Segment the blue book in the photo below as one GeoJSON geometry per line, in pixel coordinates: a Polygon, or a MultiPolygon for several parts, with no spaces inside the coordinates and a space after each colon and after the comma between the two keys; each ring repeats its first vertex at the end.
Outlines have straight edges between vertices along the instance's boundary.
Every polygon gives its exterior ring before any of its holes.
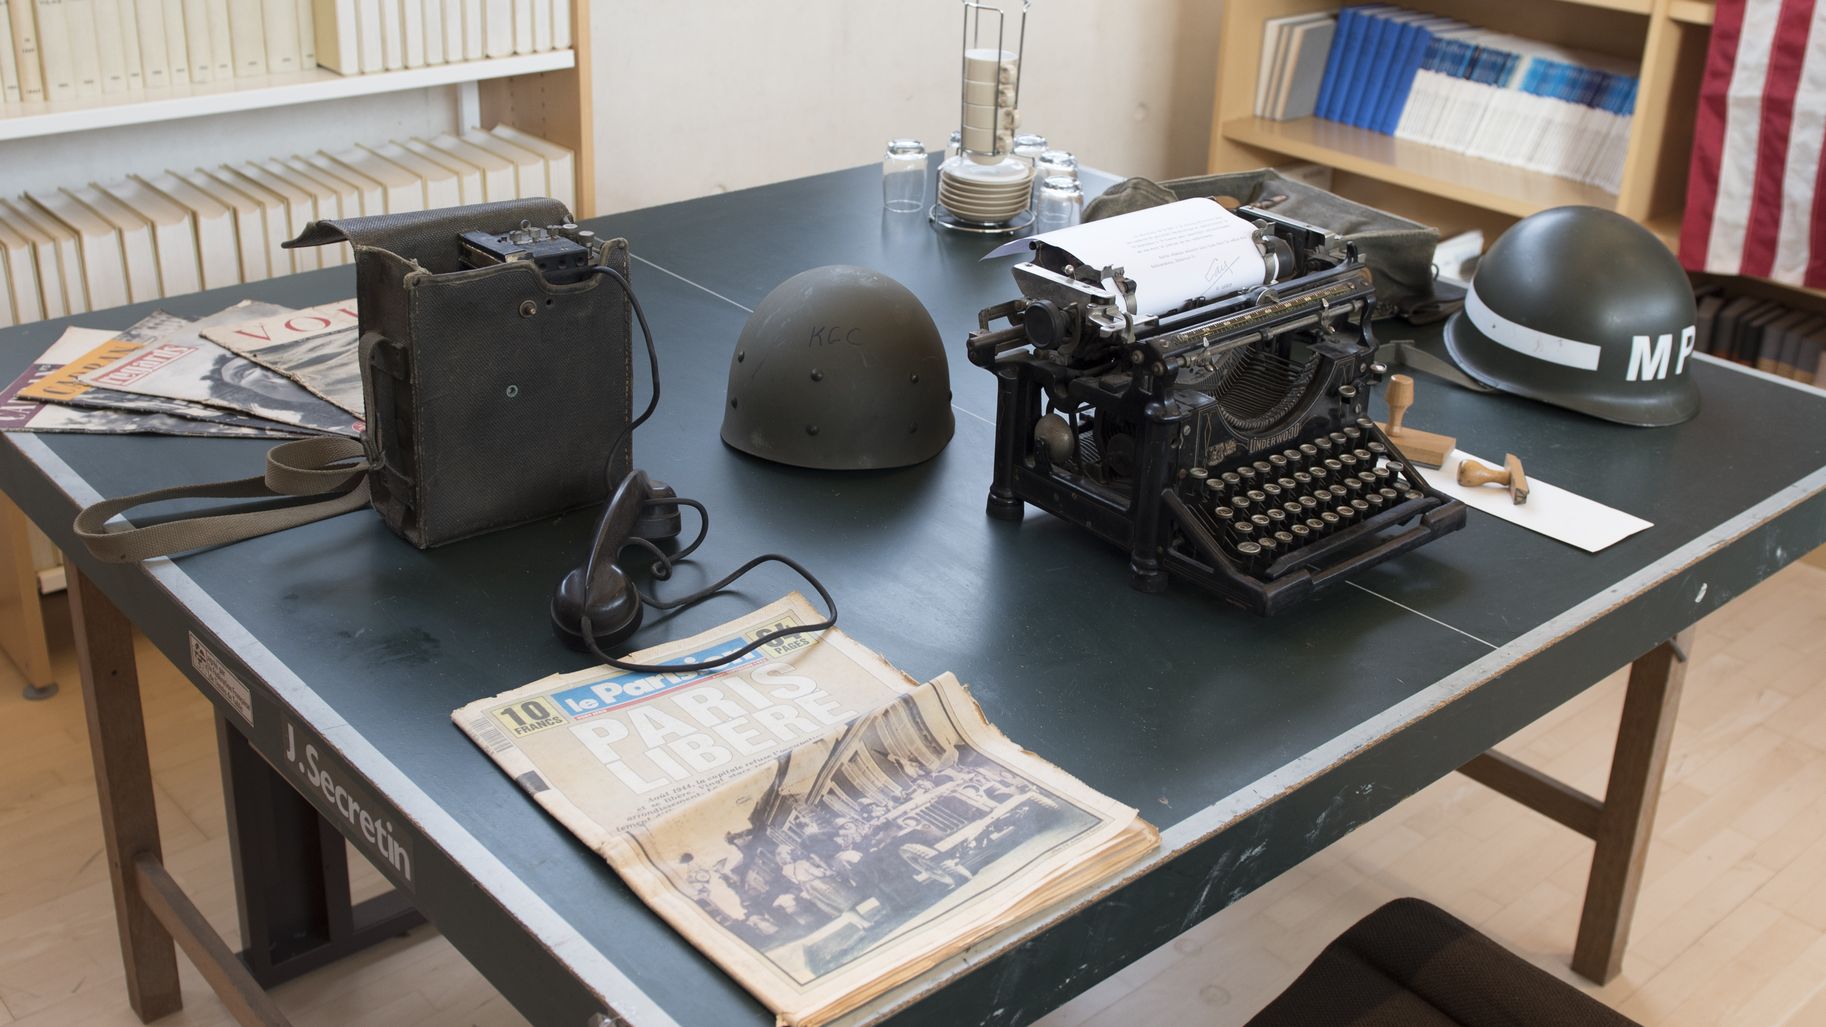
{"type": "Polygon", "coordinates": [[[1375,74],[1386,67],[1385,51],[1387,47],[1386,41],[1391,27],[1391,15],[1397,12],[1386,10],[1366,15],[1366,27],[1362,34],[1359,55],[1347,104],[1342,110],[1339,120],[1354,126],[1362,126],[1365,109],[1373,103],[1375,74]]]}
{"type": "Polygon", "coordinates": [[[1329,119],[1336,105],[1344,64],[1343,56],[1347,51],[1357,18],[1358,7],[1345,7],[1340,11],[1337,25],[1328,57],[1315,111],[1316,116],[1329,119]]]}
{"type": "Polygon", "coordinates": [[[1365,127],[1382,134],[1393,134],[1389,122],[1397,116],[1407,90],[1411,89],[1412,77],[1418,66],[1418,56],[1424,49],[1430,34],[1423,26],[1425,21],[1417,18],[1404,24],[1393,59],[1388,68],[1382,84],[1378,91],[1377,105],[1365,127]]]}
{"type": "Polygon", "coordinates": [[[1381,109],[1386,101],[1386,92],[1391,72],[1399,62],[1401,49],[1406,45],[1412,21],[1419,16],[1411,12],[1398,10],[1382,16],[1383,30],[1378,44],[1372,54],[1362,102],[1351,123],[1359,127],[1369,129],[1377,124],[1381,109]]]}
{"type": "Polygon", "coordinates": [[[1330,112],[1320,112],[1320,116],[1337,121],[1344,120],[1359,84],[1357,76],[1363,54],[1365,38],[1369,25],[1369,16],[1386,7],[1380,4],[1344,8],[1344,13],[1352,15],[1348,29],[1341,23],[1340,35],[1348,34],[1338,68],[1338,85],[1333,94],[1330,112]]]}

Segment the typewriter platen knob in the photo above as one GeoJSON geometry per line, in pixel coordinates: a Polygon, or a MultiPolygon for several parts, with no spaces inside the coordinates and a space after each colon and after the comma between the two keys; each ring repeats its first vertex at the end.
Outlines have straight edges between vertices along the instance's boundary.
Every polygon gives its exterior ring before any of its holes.
{"type": "Polygon", "coordinates": [[[1057,348],[1070,340],[1073,329],[1073,320],[1053,302],[1039,298],[1028,304],[1023,312],[1023,324],[1028,339],[1036,349],[1047,350],[1057,348]]]}

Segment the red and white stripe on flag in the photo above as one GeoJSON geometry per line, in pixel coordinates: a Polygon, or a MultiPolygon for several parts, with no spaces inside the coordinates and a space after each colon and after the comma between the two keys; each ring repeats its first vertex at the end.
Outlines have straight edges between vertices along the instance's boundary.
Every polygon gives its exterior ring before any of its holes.
{"type": "Polygon", "coordinates": [[[1689,270],[1756,276],[1816,288],[1826,288],[1826,168],[1821,158],[1826,135],[1826,8],[1814,0],[1718,0],[1698,102],[1686,206],[1679,243],[1679,260],[1689,270]]]}

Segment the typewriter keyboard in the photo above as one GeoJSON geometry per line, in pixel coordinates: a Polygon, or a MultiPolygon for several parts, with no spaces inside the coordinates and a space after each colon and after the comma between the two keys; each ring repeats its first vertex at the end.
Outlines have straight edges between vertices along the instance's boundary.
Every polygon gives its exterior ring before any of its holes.
{"type": "Polygon", "coordinates": [[[1419,511],[1427,498],[1426,485],[1385,441],[1371,437],[1375,430],[1352,426],[1249,461],[1229,464],[1222,470],[1195,466],[1188,473],[1180,493],[1236,568],[1254,576],[1270,578],[1303,562],[1289,555],[1335,549],[1328,542],[1373,534],[1375,526],[1398,522],[1419,511]]]}

